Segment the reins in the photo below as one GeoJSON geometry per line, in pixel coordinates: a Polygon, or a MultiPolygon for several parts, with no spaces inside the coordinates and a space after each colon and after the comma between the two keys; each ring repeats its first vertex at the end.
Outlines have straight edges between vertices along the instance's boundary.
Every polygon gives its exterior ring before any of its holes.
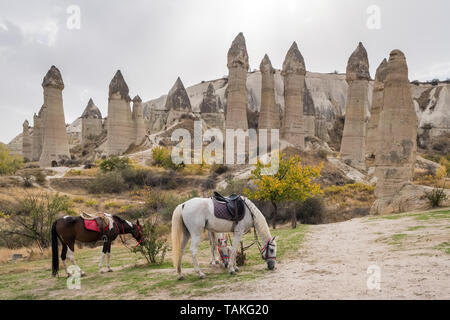
{"type": "Polygon", "coordinates": [[[269,246],[273,244],[270,243],[273,241],[274,237],[269,239],[266,244],[262,247],[257,235],[256,229],[254,221],[255,218],[253,213],[249,206],[248,205],[244,198],[244,203],[251,214],[253,222],[254,234],[254,239],[253,243],[246,247],[245,249],[247,249],[256,243],[257,245],[263,260],[266,260],[271,259],[276,260],[276,257],[271,257],[267,254],[269,254],[269,246]],[[265,250],[265,256],[263,253],[265,250]]]}

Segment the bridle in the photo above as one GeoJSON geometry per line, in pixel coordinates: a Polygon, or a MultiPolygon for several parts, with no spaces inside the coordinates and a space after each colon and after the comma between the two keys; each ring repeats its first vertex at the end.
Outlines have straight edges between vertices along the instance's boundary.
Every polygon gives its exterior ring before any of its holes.
{"type": "MultiPolygon", "coordinates": [[[[256,243],[260,252],[262,259],[266,261],[270,259],[272,260],[276,260],[276,256],[269,256],[269,248],[272,246],[276,246],[272,243],[275,238],[275,237],[269,239],[266,244],[262,248],[258,238],[256,231],[256,229],[254,226],[254,234],[255,238],[254,243],[256,243]]],[[[244,197],[244,203],[251,214],[253,221],[253,226],[254,224],[254,215],[252,211],[248,205],[247,204],[244,197]]],[[[254,244],[253,243],[249,246],[249,247],[254,244]]]]}
{"type": "Polygon", "coordinates": [[[140,238],[140,239],[135,246],[131,248],[127,245],[122,236],[125,232],[124,228],[123,223],[121,224],[122,228],[122,233],[120,231],[119,224],[116,222],[114,222],[115,226],[117,227],[118,235],[123,245],[130,250],[132,250],[132,251],[138,247],[139,246],[140,246],[144,238],[140,226],[136,224],[132,224],[136,226],[139,232],[140,238]]]}
{"type": "Polygon", "coordinates": [[[272,260],[276,260],[276,256],[269,256],[269,250],[271,246],[274,246],[272,242],[274,239],[275,238],[270,238],[267,242],[265,246],[262,248],[260,248],[260,252],[263,259],[263,260],[267,260],[271,259],[272,260]]]}

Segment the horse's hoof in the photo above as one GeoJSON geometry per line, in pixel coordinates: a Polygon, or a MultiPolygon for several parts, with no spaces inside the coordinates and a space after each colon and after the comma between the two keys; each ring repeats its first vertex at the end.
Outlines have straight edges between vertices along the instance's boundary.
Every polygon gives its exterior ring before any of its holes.
{"type": "Polygon", "coordinates": [[[85,277],[88,275],[86,273],[82,272],[81,275],[81,277],[85,277]]]}
{"type": "Polygon", "coordinates": [[[108,272],[112,272],[114,271],[110,268],[106,271],[108,272]]]}
{"type": "Polygon", "coordinates": [[[178,275],[178,279],[179,281],[184,280],[184,276],[180,275],[179,277],[178,275]]]}
{"type": "Polygon", "coordinates": [[[230,271],[230,275],[236,275],[236,273],[233,269],[233,271],[230,271]]]}
{"type": "Polygon", "coordinates": [[[206,275],[202,273],[202,274],[199,275],[200,279],[205,279],[206,277],[206,275]]]}
{"type": "Polygon", "coordinates": [[[240,271],[238,267],[235,267],[235,271],[238,272],[240,271]]]}

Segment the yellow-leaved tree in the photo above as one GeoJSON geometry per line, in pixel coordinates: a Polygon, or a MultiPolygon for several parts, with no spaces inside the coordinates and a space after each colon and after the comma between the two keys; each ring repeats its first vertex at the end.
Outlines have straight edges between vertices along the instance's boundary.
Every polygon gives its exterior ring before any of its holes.
{"type": "MultiPolygon", "coordinates": [[[[266,201],[270,201],[274,208],[270,218],[273,228],[276,228],[276,221],[278,213],[278,209],[279,205],[288,202],[303,202],[307,199],[322,192],[319,184],[314,182],[314,179],[318,178],[323,167],[323,162],[316,167],[302,166],[300,156],[294,156],[288,157],[285,155],[281,154],[279,160],[279,167],[277,172],[271,175],[263,175],[264,170],[269,168],[270,164],[265,165],[260,162],[257,163],[256,167],[251,173],[251,179],[257,188],[252,191],[246,188],[246,194],[249,198],[266,201]]],[[[296,228],[296,213],[293,209],[291,213],[292,227],[296,228]]]]}

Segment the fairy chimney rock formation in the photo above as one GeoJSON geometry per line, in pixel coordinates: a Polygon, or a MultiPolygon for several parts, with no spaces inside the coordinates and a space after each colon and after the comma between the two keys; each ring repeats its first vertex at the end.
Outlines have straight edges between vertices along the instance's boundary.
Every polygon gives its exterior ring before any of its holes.
{"type": "Polygon", "coordinates": [[[306,69],[304,60],[297,46],[296,42],[294,42],[288,51],[283,63],[282,74],[284,82],[284,89],[285,107],[282,128],[282,135],[283,139],[296,146],[304,148],[305,144],[305,133],[303,107],[303,101],[304,97],[306,69]]]}
{"type": "Polygon", "coordinates": [[[43,123],[44,123],[45,111],[46,109],[44,105],[43,105],[38,113],[39,114],[34,114],[33,119],[33,124],[32,147],[32,161],[39,161],[42,152],[43,142],[43,138],[44,138],[43,134],[44,130],[43,123]]]}
{"type": "Polygon", "coordinates": [[[81,117],[82,130],[82,144],[85,144],[91,142],[93,138],[101,134],[103,129],[102,124],[102,116],[100,111],[94,103],[91,97],[81,117]]]}
{"type": "Polygon", "coordinates": [[[190,100],[183,83],[179,76],[175,83],[168,93],[166,101],[165,108],[168,112],[167,125],[171,124],[182,116],[191,112],[192,110],[190,100]]]}
{"type": "Polygon", "coordinates": [[[22,151],[23,157],[25,161],[31,161],[32,159],[32,138],[30,134],[29,127],[29,123],[26,119],[23,124],[22,146],[22,151]]]}
{"type": "Polygon", "coordinates": [[[260,70],[262,75],[261,92],[261,104],[258,123],[258,129],[280,129],[280,116],[279,109],[276,103],[275,98],[275,78],[274,80],[275,71],[267,54],[266,54],[261,62],[260,66],[260,70]]]}
{"type": "Polygon", "coordinates": [[[311,94],[306,85],[306,80],[304,85],[303,106],[304,123],[305,133],[305,137],[310,136],[316,136],[316,121],[314,101],[313,100],[311,94]]]}
{"type": "Polygon", "coordinates": [[[377,152],[379,135],[378,130],[380,115],[383,105],[383,98],[384,82],[386,78],[386,73],[388,61],[384,59],[377,69],[375,79],[372,97],[372,101],[370,113],[371,113],[369,122],[367,130],[366,145],[366,154],[371,157],[375,156],[377,152]]]}
{"type": "Polygon", "coordinates": [[[347,163],[359,169],[365,169],[365,148],[366,122],[368,106],[368,89],[370,77],[367,52],[362,43],[360,43],[348,60],[346,75],[346,79],[349,85],[347,99],[345,121],[341,146],[341,158],[347,163]]]}
{"type": "Polygon", "coordinates": [[[392,212],[396,208],[388,208],[391,202],[400,192],[404,185],[411,182],[413,177],[414,166],[416,159],[416,144],[418,125],[418,121],[411,94],[411,90],[410,83],[408,79],[408,69],[406,59],[403,53],[399,50],[395,50],[390,53],[390,56],[386,71],[386,78],[384,84],[384,90],[383,105],[380,117],[378,130],[379,134],[379,142],[383,149],[377,154],[375,158],[377,183],[375,193],[377,199],[372,208],[372,212],[385,213],[392,212]]]}
{"type": "Polygon", "coordinates": [[[145,125],[143,112],[142,99],[138,96],[140,95],[136,95],[133,99],[133,112],[132,110],[135,133],[135,144],[137,145],[141,144],[141,143],[144,138],[146,134],[146,130],[145,125]]]}
{"type": "Polygon", "coordinates": [[[208,127],[213,128],[218,128],[223,130],[225,122],[224,114],[221,110],[221,103],[220,98],[215,94],[215,90],[213,84],[209,83],[206,91],[203,96],[203,99],[200,105],[200,111],[202,119],[204,120],[208,127]]]}
{"type": "Polygon", "coordinates": [[[247,98],[246,87],[247,73],[249,66],[249,60],[246,47],[245,39],[242,33],[239,33],[233,41],[227,55],[227,66],[229,71],[227,92],[226,125],[226,129],[240,129],[247,130],[248,128],[247,113],[247,98]]]}
{"type": "Polygon", "coordinates": [[[69,146],[64,115],[62,91],[64,88],[64,84],[59,70],[53,65],[44,78],[42,85],[44,93],[44,97],[45,115],[42,122],[43,132],[43,143],[42,150],[39,161],[39,165],[42,167],[54,166],[60,164],[62,160],[66,160],[70,159],[69,146]]]}
{"type": "Polygon", "coordinates": [[[119,155],[124,153],[129,148],[130,144],[135,142],[134,133],[134,129],[130,107],[129,89],[119,69],[110,83],[109,88],[108,110],[107,133],[107,146],[106,151],[107,155],[119,155]]]}

